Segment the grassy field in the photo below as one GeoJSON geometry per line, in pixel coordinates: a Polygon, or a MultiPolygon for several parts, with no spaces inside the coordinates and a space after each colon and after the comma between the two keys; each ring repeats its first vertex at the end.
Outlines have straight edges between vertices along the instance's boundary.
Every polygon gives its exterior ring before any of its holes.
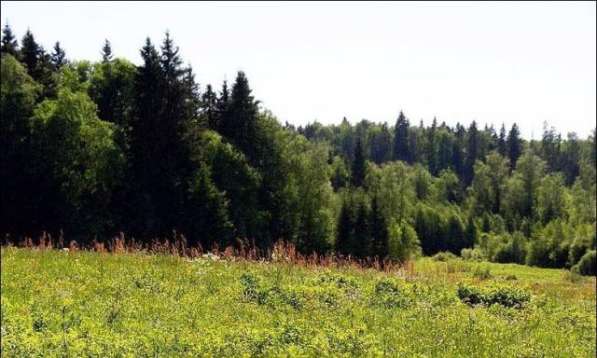
{"type": "Polygon", "coordinates": [[[95,253],[3,248],[1,255],[1,341],[2,357],[70,357],[284,356],[497,357],[596,357],[595,278],[579,277],[565,271],[455,260],[441,262],[423,258],[404,270],[389,273],[353,268],[305,267],[282,263],[235,262],[206,258],[194,260],[161,255],[95,253]],[[485,298],[496,298],[477,305],[464,303],[458,293],[477,291],[485,298]]]}

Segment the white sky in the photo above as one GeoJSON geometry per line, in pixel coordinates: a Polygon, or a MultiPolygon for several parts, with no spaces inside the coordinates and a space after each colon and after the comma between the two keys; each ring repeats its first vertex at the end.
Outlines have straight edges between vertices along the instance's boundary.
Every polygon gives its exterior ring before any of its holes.
{"type": "Polygon", "coordinates": [[[428,124],[435,115],[440,122],[469,124],[473,119],[483,124],[519,123],[524,137],[540,138],[544,120],[562,132],[575,131],[584,137],[596,126],[596,2],[572,3],[227,3],[154,2],[150,3],[30,3],[1,1],[1,24],[9,23],[20,39],[28,26],[47,49],[58,39],[70,58],[98,60],[104,37],[110,40],[115,54],[139,63],[139,50],[148,35],[159,45],[167,28],[180,48],[184,60],[192,64],[202,89],[211,82],[218,90],[223,79],[233,80],[238,69],[246,72],[256,97],[280,119],[298,125],[318,120],[323,123],[339,123],[344,115],[353,123],[363,118],[394,123],[400,108],[416,125],[421,118],[428,124]]]}

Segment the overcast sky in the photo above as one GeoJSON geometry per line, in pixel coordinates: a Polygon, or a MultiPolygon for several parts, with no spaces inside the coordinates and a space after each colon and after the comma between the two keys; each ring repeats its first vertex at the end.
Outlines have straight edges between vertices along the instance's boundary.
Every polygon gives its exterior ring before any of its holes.
{"type": "Polygon", "coordinates": [[[482,124],[519,123],[525,137],[540,138],[544,120],[562,132],[575,131],[584,137],[596,126],[596,2],[572,3],[294,3],[177,3],[173,2],[131,3],[34,3],[1,1],[2,27],[7,21],[20,39],[28,27],[47,49],[58,39],[71,59],[98,60],[104,37],[111,41],[115,54],[139,63],[139,50],[148,35],[158,44],[167,29],[180,47],[183,58],[195,68],[201,88],[210,83],[219,88],[223,79],[233,80],[238,69],[245,71],[257,98],[281,120],[299,125],[318,120],[323,123],[339,123],[344,115],[353,123],[361,119],[394,122],[400,109],[416,124],[422,119],[428,124],[435,115],[440,122],[469,124],[473,119],[482,124]]]}

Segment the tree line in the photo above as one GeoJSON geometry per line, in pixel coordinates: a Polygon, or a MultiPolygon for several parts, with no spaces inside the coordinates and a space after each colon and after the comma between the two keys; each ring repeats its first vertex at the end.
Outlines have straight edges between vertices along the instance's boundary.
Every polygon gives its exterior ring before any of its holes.
{"type": "Polygon", "coordinates": [[[1,206],[0,231],[10,237],[35,236],[45,231],[86,241],[101,240],[121,231],[141,242],[183,234],[189,246],[226,247],[248,240],[265,251],[278,239],[293,243],[302,252],[332,253],[360,258],[375,257],[399,260],[446,251],[472,258],[555,267],[573,267],[596,252],[595,222],[595,132],[585,140],[570,132],[565,139],[547,124],[540,140],[524,140],[516,124],[508,128],[478,127],[477,122],[451,127],[434,119],[431,126],[413,125],[402,111],[393,125],[362,120],[353,126],[345,117],[339,125],[323,125],[317,122],[301,127],[283,124],[254,98],[246,75],[240,71],[231,85],[225,81],[217,89],[208,84],[201,89],[190,66],[184,65],[180,52],[168,32],[158,46],[148,38],[140,50],[142,62],[138,66],[113,54],[108,40],[102,45],[100,62],[70,61],[58,41],[48,53],[29,30],[19,43],[8,25],[3,28],[1,41],[2,65],[1,107],[2,121],[1,206]]]}

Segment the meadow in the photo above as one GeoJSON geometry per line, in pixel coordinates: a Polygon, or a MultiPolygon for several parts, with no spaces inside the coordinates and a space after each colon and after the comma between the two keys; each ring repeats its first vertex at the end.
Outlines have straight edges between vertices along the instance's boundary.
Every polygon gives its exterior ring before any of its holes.
{"type": "Polygon", "coordinates": [[[1,252],[1,357],[192,357],[196,356],[265,357],[400,357],[596,357],[596,297],[594,277],[582,277],[565,270],[545,269],[517,265],[466,261],[450,258],[445,261],[423,258],[388,272],[351,266],[321,266],[222,258],[211,255],[193,259],[168,255],[140,253],[107,253],[4,247],[1,252]]]}

